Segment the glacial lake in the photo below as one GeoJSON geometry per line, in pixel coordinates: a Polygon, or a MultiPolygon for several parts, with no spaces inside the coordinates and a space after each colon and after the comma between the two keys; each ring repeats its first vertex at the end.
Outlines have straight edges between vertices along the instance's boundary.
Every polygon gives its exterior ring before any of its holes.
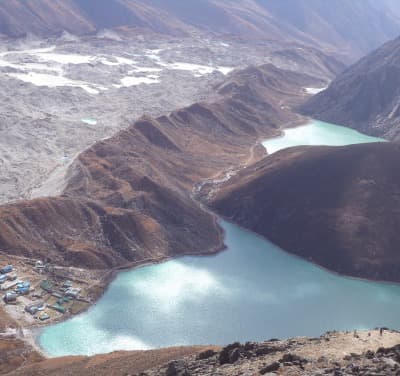
{"type": "MultiPolygon", "coordinates": [[[[74,355],[88,355],[119,350],[146,349],[178,345],[207,344],[225,344],[236,341],[261,340],[299,336],[318,336],[328,330],[342,330],[365,329],[382,326],[400,328],[400,285],[365,281],[339,276],[289,254],[257,235],[221,219],[220,224],[225,230],[227,250],[215,256],[203,257],[183,257],[160,264],[148,266],[120,273],[97,304],[86,312],[65,322],[45,328],[37,339],[43,350],[50,356],[74,355]]],[[[274,151],[290,146],[305,144],[330,144],[339,145],[365,142],[382,141],[345,128],[313,120],[309,125],[286,130],[284,136],[264,142],[268,151],[273,144],[274,151]]]]}
{"type": "Polygon", "coordinates": [[[97,120],[96,120],[92,118],[84,118],[80,120],[82,121],[80,122],[82,122],[89,125],[97,125],[97,120]]]}
{"type": "Polygon", "coordinates": [[[374,142],[385,141],[382,139],[369,136],[361,133],[353,129],[316,120],[312,120],[310,123],[298,127],[285,129],[284,128],[282,136],[269,139],[264,141],[263,145],[267,150],[269,154],[271,154],[285,148],[301,145],[316,145],[339,146],[353,144],[374,142]]]}

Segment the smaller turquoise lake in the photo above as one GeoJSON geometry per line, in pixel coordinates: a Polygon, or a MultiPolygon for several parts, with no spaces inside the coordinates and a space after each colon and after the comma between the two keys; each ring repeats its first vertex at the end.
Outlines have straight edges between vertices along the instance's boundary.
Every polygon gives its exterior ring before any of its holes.
{"type": "Polygon", "coordinates": [[[82,122],[89,125],[95,125],[97,124],[97,120],[96,120],[92,118],[84,118],[80,120],[82,121],[82,122]]]}
{"type": "MultiPolygon", "coordinates": [[[[383,326],[400,329],[400,285],[364,281],[338,276],[285,252],[270,242],[233,224],[220,220],[225,232],[226,251],[210,257],[184,257],[163,263],[120,273],[97,304],[88,311],[65,322],[45,328],[38,337],[38,341],[43,350],[51,356],[74,355],[88,355],[119,350],[147,349],[177,345],[210,344],[225,344],[236,341],[265,340],[274,337],[283,338],[302,335],[318,336],[328,330],[342,330],[365,329],[383,326]]],[[[383,140],[369,137],[348,129],[321,122],[313,122],[308,125],[285,131],[285,136],[264,143],[269,153],[290,146],[316,143],[323,145],[332,144],[339,145],[383,140]]]]}
{"type": "Polygon", "coordinates": [[[264,141],[263,144],[269,154],[271,154],[285,148],[303,145],[315,145],[342,146],[352,144],[375,142],[384,141],[378,138],[369,136],[349,128],[316,120],[312,120],[311,122],[305,125],[293,128],[285,129],[282,136],[269,139],[264,141]]]}

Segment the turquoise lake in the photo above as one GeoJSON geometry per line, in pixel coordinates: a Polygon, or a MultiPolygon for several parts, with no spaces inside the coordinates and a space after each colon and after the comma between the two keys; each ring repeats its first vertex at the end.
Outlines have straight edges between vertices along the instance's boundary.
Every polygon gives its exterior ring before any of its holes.
{"type": "MultiPolygon", "coordinates": [[[[265,340],[274,337],[282,338],[302,335],[317,336],[328,330],[342,330],[365,329],[381,326],[400,328],[400,285],[364,281],[338,276],[285,252],[270,242],[233,224],[221,220],[220,224],[225,229],[227,250],[215,256],[205,257],[184,257],[163,263],[120,273],[97,304],[88,311],[65,322],[45,328],[38,337],[38,341],[43,350],[51,356],[72,355],[88,355],[119,350],[145,349],[177,345],[208,344],[225,344],[236,341],[265,340]]],[[[341,145],[355,143],[381,141],[348,129],[321,122],[313,121],[308,125],[287,130],[284,136],[263,143],[270,153],[288,146],[307,144],[341,145]]]]}
{"type": "Polygon", "coordinates": [[[352,144],[382,141],[384,140],[366,135],[349,128],[328,123],[321,121],[313,120],[308,124],[293,128],[285,129],[282,136],[269,139],[263,142],[264,146],[270,154],[282,149],[300,145],[317,145],[340,146],[352,144]]]}
{"type": "Polygon", "coordinates": [[[95,125],[97,124],[97,120],[90,118],[85,118],[81,119],[82,122],[89,125],[95,125]]]}

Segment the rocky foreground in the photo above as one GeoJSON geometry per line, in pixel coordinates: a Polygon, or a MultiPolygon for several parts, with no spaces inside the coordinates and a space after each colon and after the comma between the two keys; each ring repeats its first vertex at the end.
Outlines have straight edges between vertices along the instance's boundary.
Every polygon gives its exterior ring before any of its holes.
{"type": "Polygon", "coordinates": [[[383,332],[382,338],[377,330],[372,332],[353,333],[329,333],[318,338],[298,338],[285,341],[273,340],[262,343],[255,343],[249,342],[245,344],[234,343],[217,352],[210,350],[199,353],[196,357],[171,362],[166,366],[141,374],[150,376],[161,375],[171,376],[208,375],[241,375],[245,376],[262,375],[367,375],[400,375],[400,344],[389,348],[378,347],[380,342],[390,341],[399,336],[398,332],[383,332]],[[384,339],[385,335],[388,339],[384,339]]]}
{"type": "Polygon", "coordinates": [[[51,359],[20,368],[8,375],[94,375],[98,376],[107,375],[173,376],[216,375],[240,375],[245,376],[268,375],[400,375],[400,332],[388,330],[373,330],[357,332],[331,332],[316,338],[297,338],[285,340],[271,340],[260,343],[249,342],[245,344],[235,343],[222,348],[214,347],[193,347],[164,349],[140,352],[122,352],[92,357],[74,357],[51,359]]]}

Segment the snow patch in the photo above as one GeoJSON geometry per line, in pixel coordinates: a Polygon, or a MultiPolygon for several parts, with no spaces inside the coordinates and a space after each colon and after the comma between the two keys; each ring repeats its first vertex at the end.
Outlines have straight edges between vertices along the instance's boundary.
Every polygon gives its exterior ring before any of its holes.
{"type": "Polygon", "coordinates": [[[127,87],[136,86],[142,84],[155,84],[160,82],[159,77],[158,75],[151,75],[143,77],[126,76],[121,79],[121,84],[123,85],[113,85],[118,88],[123,87],[127,87]]]}
{"type": "Polygon", "coordinates": [[[94,87],[92,84],[81,81],[77,81],[66,78],[66,77],[47,74],[32,72],[27,73],[9,73],[8,76],[37,86],[42,86],[51,88],[58,87],[67,86],[74,87],[78,87],[84,90],[90,94],[99,94],[99,90],[104,89],[102,88],[94,87]]]}
{"type": "Polygon", "coordinates": [[[235,68],[229,67],[225,67],[221,66],[217,67],[189,63],[178,62],[174,63],[165,63],[159,64],[169,69],[188,71],[192,71],[195,77],[199,77],[210,74],[215,73],[213,72],[218,71],[225,75],[231,72],[235,68]]]}

